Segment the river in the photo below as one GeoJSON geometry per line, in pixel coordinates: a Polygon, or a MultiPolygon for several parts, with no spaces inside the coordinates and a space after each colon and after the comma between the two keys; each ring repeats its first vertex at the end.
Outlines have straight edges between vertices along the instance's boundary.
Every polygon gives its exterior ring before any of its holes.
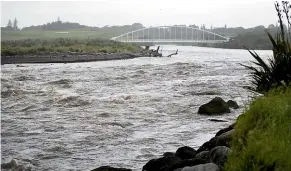
{"type": "MultiPolygon", "coordinates": [[[[165,151],[174,152],[178,148],[185,145],[197,148],[210,138],[220,129],[234,122],[237,116],[241,113],[253,94],[242,87],[249,85],[248,71],[238,63],[249,64],[253,57],[245,50],[235,50],[182,46],[162,46],[164,56],[173,53],[179,48],[179,54],[170,58],[150,58],[146,57],[127,60],[63,64],[22,64],[18,66],[11,64],[2,66],[1,89],[1,153],[2,163],[15,159],[27,166],[31,166],[33,170],[89,170],[104,165],[130,168],[136,170],[141,170],[142,166],[150,159],[161,156],[165,151]],[[199,106],[215,97],[219,96],[226,100],[231,99],[237,101],[241,108],[220,116],[206,116],[197,114],[199,106]],[[228,122],[215,122],[209,121],[210,118],[221,119],[228,122]]],[[[272,55],[271,51],[255,51],[264,57],[272,55]]]]}

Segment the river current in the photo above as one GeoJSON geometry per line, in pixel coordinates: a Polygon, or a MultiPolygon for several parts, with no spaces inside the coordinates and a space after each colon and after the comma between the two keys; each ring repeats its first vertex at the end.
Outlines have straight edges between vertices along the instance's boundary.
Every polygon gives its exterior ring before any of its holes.
{"type": "MultiPolygon", "coordinates": [[[[155,58],[146,57],[127,60],[64,64],[39,64],[3,65],[1,71],[1,151],[2,163],[15,159],[26,166],[30,166],[34,170],[89,170],[104,165],[129,168],[140,171],[142,167],[149,159],[160,157],[164,152],[174,152],[178,148],[185,145],[197,148],[212,137],[219,129],[231,124],[244,109],[253,94],[242,87],[249,85],[248,71],[239,64],[249,64],[253,57],[245,50],[236,50],[167,45],[162,47],[164,56],[173,53],[179,48],[178,56],[155,58]],[[220,116],[207,116],[197,114],[199,106],[218,95],[225,100],[236,100],[241,108],[220,116]],[[208,119],[220,119],[226,122],[213,122],[208,119]]],[[[267,57],[271,55],[271,51],[255,51],[261,55],[267,57]]]]}

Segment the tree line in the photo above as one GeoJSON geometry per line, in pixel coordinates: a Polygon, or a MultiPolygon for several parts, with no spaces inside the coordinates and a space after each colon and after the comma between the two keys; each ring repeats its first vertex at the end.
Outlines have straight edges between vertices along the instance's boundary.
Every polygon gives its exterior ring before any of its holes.
{"type": "Polygon", "coordinates": [[[6,27],[3,27],[0,29],[12,31],[16,31],[20,30],[18,26],[18,22],[16,18],[15,18],[13,22],[13,25],[12,23],[10,19],[9,19],[8,23],[6,27]]]}
{"type": "MultiPolygon", "coordinates": [[[[209,26],[207,27],[204,23],[200,26],[193,24],[188,26],[190,27],[197,28],[207,30],[231,38],[229,42],[220,44],[210,45],[201,44],[200,46],[209,46],[213,47],[213,46],[221,48],[239,49],[247,46],[252,49],[272,49],[271,43],[268,40],[268,36],[264,33],[267,29],[273,36],[279,28],[278,25],[271,24],[267,27],[262,26],[257,26],[252,28],[234,27],[227,27],[226,23],[223,27],[217,27],[209,26]]],[[[110,35],[111,37],[120,35],[127,32],[133,31],[139,29],[146,27],[139,23],[135,23],[131,25],[115,26],[94,27],[90,26],[82,25],[78,23],[66,22],[61,21],[59,16],[56,21],[50,22],[42,25],[25,27],[19,30],[17,18],[15,18],[13,23],[9,19],[7,26],[0,29],[3,31],[38,31],[69,30],[74,29],[79,30],[94,31],[102,33],[103,37],[100,38],[107,38],[106,35],[110,35]]],[[[11,34],[8,32],[2,32],[2,34],[11,34]]]]}

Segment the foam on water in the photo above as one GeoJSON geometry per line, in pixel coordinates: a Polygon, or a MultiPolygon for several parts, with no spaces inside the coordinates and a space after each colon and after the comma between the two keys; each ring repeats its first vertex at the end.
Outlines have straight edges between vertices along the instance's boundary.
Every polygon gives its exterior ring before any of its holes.
{"type": "MultiPolygon", "coordinates": [[[[21,68],[14,65],[2,65],[1,115],[2,123],[1,143],[2,151],[2,162],[8,162],[14,158],[31,166],[33,170],[89,170],[102,165],[111,165],[117,167],[125,167],[140,170],[147,160],[160,156],[165,152],[174,151],[181,146],[186,145],[196,148],[209,139],[221,128],[233,122],[243,109],[233,110],[231,114],[209,117],[197,114],[198,107],[216,96],[220,96],[226,100],[232,99],[237,101],[241,107],[246,104],[252,94],[242,87],[248,85],[247,71],[239,63],[247,63],[253,58],[244,50],[233,50],[193,47],[163,46],[164,55],[172,53],[179,49],[179,54],[170,58],[139,58],[127,60],[64,64],[23,64],[21,68]],[[208,119],[220,119],[228,122],[213,122],[208,119]]],[[[257,51],[264,56],[269,55],[272,51],[257,51]]]]}

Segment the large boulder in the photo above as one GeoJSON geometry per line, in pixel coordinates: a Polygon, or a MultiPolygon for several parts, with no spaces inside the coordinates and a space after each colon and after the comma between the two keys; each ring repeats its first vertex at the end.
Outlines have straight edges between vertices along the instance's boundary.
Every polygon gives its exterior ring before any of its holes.
{"type": "Polygon", "coordinates": [[[10,162],[6,163],[2,163],[1,166],[1,170],[17,171],[30,171],[33,169],[29,166],[30,167],[26,167],[22,164],[18,164],[16,160],[14,159],[13,158],[10,162]]]}
{"type": "Polygon", "coordinates": [[[230,113],[230,109],[228,105],[223,99],[219,97],[216,97],[209,102],[199,107],[198,113],[201,114],[212,115],[217,114],[230,113]]]}
{"type": "Polygon", "coordinates": [[[222,129],[217,132],[215,136],[218,136],[233,129],[234,129],[235,125],[235,124],[236,123],[232,124],[228,127],[222,129]]]}
{"type": "Polygon", "coordinates": [[[209,155],[210,159],[211,162],[216,164],[221,167],[223,167],[226,161],[228,156],[231,151],[231,149],[227,147],[223,146],[218,146],[214,148],[210,151],[209,155]]]}
{"type": "Polygon", "coordinates": [[[175,156],[178,157],[183,160],[187,159],[191,159],[195,158],[196,154],[196,150],[188,146],[183,146],[185,147],[181,147],[176,151],[175,156]]]}
{"type": "Polygon", "coordinates": [[[175,157],[175,153],[173,152],[166,152],[162,155],[165,157],[175,157]]]}
{"type": "Polygon", "coordinates": [[[204,164],[205,162],[204,160],[196,159],[185,159],[187,160],[182,160],[172,165],[171,165],[164,170],[165,171],[178,171],[183,168],[189,166],[193,166],[201,164],[204,164]]]}
{"type": "Polygon", "coordinates": [[[1,165],[1,169],[11,169],[17,167],[17,163],[16,160],[12,159],[10,162],[6,163],[2,163],[1,165]]]}
{"type": "Polygon", "coordinates": [[[220,171],[220,169],[216,164],[212,163],[206,163],[208,164],[195,165],[197,166],[190,167],[186,167],[181,170],[182,171],[220,171]]]}
{"type": "Polygon", "coordinates": [[[109,166],[103,166],[96,168],[90,171],[133,171],[131,169],[121,168],[116,168],[109,166]]]}
{"type": "Polygon", "coordinates": [[[223,133],[218,136],[212,138],[208,141],[203,144],[203,145],[198,148],[197,153],[199,153],[203,151],[209,151],[215,147],[219,146],[223,146],[230,147],[230,143],[231,141],[235,130],[233,129],[230,130],[230,131],[223,133]]]}
{"type": "Polygon", "coordinates": [[[215,147],[215,143],[212,141],[208,141],[206,142],[198,148],[197,153],[203,152],[204,151],[208,151],[215,147]]]}
{"type": "Polygon", "coordinates": [[[210,162],[209,155],[209,151],[203,151],[201,152],[197,154],[196,153],[195,159],[199,160],[203,160],[205,164],[206,163],[209,163],[210,162]]]}
{"type": "Polygon", "coordinates": [[[230,143],[235,132],[235,129],[232,129],[224,133],[222,133],[222,134],[218,136],[213,138],[216,142],[216,145],[219,146],[225,146],[230,147],[230,143]]]}
{"type": "Polygon", "coordinates": [[[149,161],[143,166],[142,171],[163,171],[167,170],[169,166],[173,165],[181,161],[181,159],[177,157],[161,157],[163,158],[153,159],[149,161]]]}
{"type": "Polygon", "coordinates": [[[239,108],[238,104],[236,104],[238,103],[232,100],[228,100],[227,103],[228,104],[230,108],[237,109],[239,108]]]}

